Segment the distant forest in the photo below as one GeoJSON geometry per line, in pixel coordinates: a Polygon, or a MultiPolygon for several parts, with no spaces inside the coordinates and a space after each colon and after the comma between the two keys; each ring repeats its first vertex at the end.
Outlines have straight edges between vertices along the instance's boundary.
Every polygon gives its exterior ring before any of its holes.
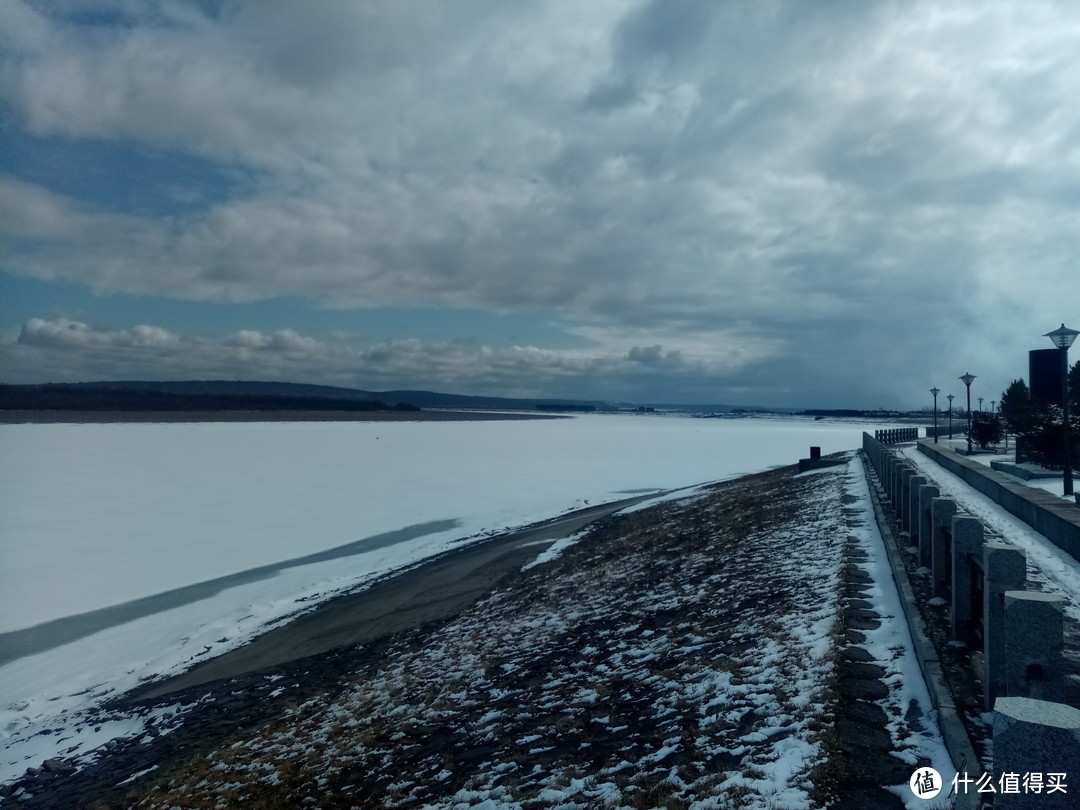
{"type": "Polygon", "coordinates": [[[360,389],[286,382],[204,380],[200,381],[108,381],[22,385],[0,384],[0,410],[38,411],[43,410],[96,412],[119,411],[379,411],[417,411],[425,409],[475,410],[528,410],[582,412],[618,409],[613,403],[571,400],[544,400],[447,394],[420,390],[373,392],[360,389]]]}
{"type": "Polygon", "coordinates": [[[871,410],[843,409],[809,409],[799,412],[803,415],[819,417],[858,417],[881,418],[893,418],[907,415],[919,417],[926,416],[921,411],[908,413],[894,410],[885,410],[881,409],[871,410]]]}
{"type": "Polygon", "coordinates": [[[420,411],[418,406],[405,402],[397,402],[391,405],[379,399],[367,397],[316,396],[303,393],[263,393],[256,390],[229,390],[227,382],[218,390],[208,383],[183,387],[166,384],[156,385],[75,383],[71,384],[0,385],[0,410],[117,411],[350,411],[359,412],[382,411],[420,411]]]}

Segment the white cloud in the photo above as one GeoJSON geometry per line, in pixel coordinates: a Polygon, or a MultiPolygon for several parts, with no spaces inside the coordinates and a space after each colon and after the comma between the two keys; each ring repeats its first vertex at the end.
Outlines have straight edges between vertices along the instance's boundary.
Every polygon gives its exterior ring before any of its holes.
{"type": "Polygon", "coordinates": [[[25,324],[17,342],[27,345],[58,346],[72,346],[105,345],[113,341],[108,333],[96,330],[86,324],[66,319],[51,321],[35,318],[25,324]]]}
{"type": "Polygon", "coordinates": [[[131,330],[127,338],[131,346],[151,348],[160,348],[175,345],[178,341],[177,337],[163,328],[145,325],[138,325],[131,330]]]}
{"type": "Polygon", "coordinates": [[[255,349],[303,354],[310,354],[318,352],[322,347],[318,340],[302,335],[292,329],[282,329],[269,334],[265,334],[256,330],[242,330],[236,333],[226,340],[223,345],[248,349],[255,349]]]}
{"type": "Polygon", "coordinates": [[[625,350],[599,346],[588,349],[553,350],[527,345],[495,347],[472,341],[443,341],[408,338],[359,344],[347,335],[319,340],[288,328],[269,333],[244,329],[220,339],[196,335],[180,335],[146,324],[127,330],[108,330],[67,318],[33,319],[25,323],[17,340],[0,344],[0,356],[11,382],[70,381],[109,379],[255,379],[303,381],[377,390],[421,388],[453,392],[513,396],[557,396],[600,399],[641,399],[642,383],[673,391],[693,385],[705,390],[732,383],[732,371],[658,346],[625,350]]]}
{"type": "Polygon", "coordinates": [[[65,318],[49,320],[33,318],[24,325],[17,339],[18,344],[30,346],[80,348],[108,347],[119,348],[160,349],[175,347],[179,342],[179,337],[157,326],[139,325],[129,330],[116,331],[94,327],[85,323],[65,318]]]}

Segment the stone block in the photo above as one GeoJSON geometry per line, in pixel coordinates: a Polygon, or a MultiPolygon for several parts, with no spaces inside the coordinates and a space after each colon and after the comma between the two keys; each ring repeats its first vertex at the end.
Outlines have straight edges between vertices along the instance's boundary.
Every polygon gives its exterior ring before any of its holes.
{"type": "Polygon", "coordinates": [[[890,454],[887,463],[887,476],[886,493],[890,501],[890,505],[895,506],[895,490],[901,464],[900,460],[890,454]]]}
{"type": "Polygon", "coordinates": [[[957,505],[951,498],[931,498],[931,558],[927,567],[933,571],[936,567],[934,561],[938,560],[938,566],[943,565],[948,558],[948,551],[951,546],[952,519],[957,510],[957,505]]]}
{"type": "Polygon", "coordinates": [[[918,532],[920,555],[920,565],[928,568],[932,567],[932,555],[931,557],[933,535],[932,512],[932,499],[940,496],[939,488],[932,485],[926,484],[919,487],[918,532]]]}
{"type": "Polygon", "coordinates": [[[1080,787],[1080,710],[1067,705],[1023,697],[1001,697],[995,703],[993,709],[993,780],[995,787],[1001,786],[1004,774],[1016,774],[1020,784],[1017,792],[998,791],[994,797],[994,810],[1034,810],[1044,808],[1074,808],[1080,787]],[[1040,774],[1042,779],[1042,790],[1038,793],[1023,788],[1026,774],[1040,774]],[[1060,774],[1066,790],[1050,792],[1048,784],[1057,778],[1051,774],[1060,774]]]}
{"type": "Polygon", "coordinates": [[[884,461],[885,477],[884,475],[883,485],[887,497],[892,498],[896,467],[898,460],[891,453],[887,453],[884,461]]]}
{"type": "MultiPolygon", "coordinates": [[[[976,643],[973,624],[974,612],[973,576],[981,576],[982,550],[984,532],[982,524],[978,519],[968,516],[954,516],[951,520],[952,557],[952,584],[950,598],[950,613],[953,639],[970,645],[976,643]],[[976,559],[980,565],[977,571],[973,571],[973,563],[976,559]]],[[[938,577],[935,568],[935,582],[938,577]]]]}
{"type": "Polygon", "coordinates": [[[911,544],[915,545],[918,539],[919,523],[920,488],[929,482],[924,476],[916,474],[910,478],[908,486],[908,499],[906,504],[905,521],[905,527],[909,533],[911,544]]]}
{"type": "Polygon", "coordinates": [[[1023,551],[1012,544],[1002,541],[993,540],[984,543],[984,569],[987,582],[1000,585],[1002,590],[1019,590],[1026,580],[1026,557],[1023,551]],[[1005,587],[1010,585],[1014,587],[1005,587]]]}
{"type": "Polygon", "coordinates": [[[1022,590],[1026,579],[1026,557],[1020,549],[1010,544],[998,541],[984,543],[983,550],[984,592],[984,704],[988,710],[993,707],[996,698],[1005,694],[1005,669],[1004,662],[1006,651],[1004,627],[1004,596],[1006,591],[1022,590]]]}
{"type": "Polygon", "coordinates": [[[1004,593],[1005,681],[1005,694],[1010,697],[1026,697],[1055,702],[1065,702],[1065,681],[1063,668],[1064,632],[1062,597],[1052,594],[1015,590],[1004,593]]]}
{"type": "Polygon", "coordinates": [[[902,531],[908,531],[909,529],[907,517],[909,509],[910,493],[910,480],[916,476],[916,471],[911,465],[905,464],[900,473],[900,484],[897,494],[897,513],[900,523],[900,527],[902,531]]]}

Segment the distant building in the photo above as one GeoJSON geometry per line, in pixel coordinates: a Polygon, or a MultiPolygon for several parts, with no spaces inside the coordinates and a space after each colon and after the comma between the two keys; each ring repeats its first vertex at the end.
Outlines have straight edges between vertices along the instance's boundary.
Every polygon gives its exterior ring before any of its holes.
{"type": "Polygon", "coordinates": [[[1060,350],[1055,348],[1029,351],[1029,385],[1031,400],[1051,404],[1060,404],[1062,395],[1062,382],[1060,350]]]}

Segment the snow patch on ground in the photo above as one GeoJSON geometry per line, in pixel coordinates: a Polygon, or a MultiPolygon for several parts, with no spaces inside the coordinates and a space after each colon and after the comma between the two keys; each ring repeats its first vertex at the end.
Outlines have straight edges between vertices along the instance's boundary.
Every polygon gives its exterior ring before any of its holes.
{"type": "MultiPolygon", "coordinates": [[[[867,597],[883,620],[877,629],[863,631],[867,639],[862,645],[888,673],[884,679],[891,695],[883,702],[889,720],[888,729],[897,755],[911,763],[913,771],[919,758],[927,759],[949,785],[957,770],[945,746],[937,722],[937,712],[933,707],[917,658],[883,540],[877,526],[865,466],[856,458],[849,465],[849,471],[856,483],[848,493],[856,498],[853,506],[863,514],[861,523],[850,531],[869,560],[864,564],[875,584],[867,597]]],[[[925,800],[916,797],[905,783],[893,790],[911,810],[927,806],[925,800]]]]}

